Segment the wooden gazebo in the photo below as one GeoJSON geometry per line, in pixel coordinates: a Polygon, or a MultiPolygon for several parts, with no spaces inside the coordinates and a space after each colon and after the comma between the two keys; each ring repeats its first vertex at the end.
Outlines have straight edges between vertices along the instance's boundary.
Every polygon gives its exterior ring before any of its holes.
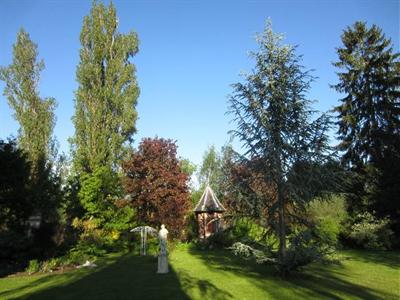
{"type": "Polygon", "coordinates": [[[223,227],[222,215],[226,210],[222,205],[215,195],[212,189],[208,186],[207,186],[201,197],[194,210],[198,224],[198,230],[199,238],[204,239],[217,232],[221,230],[223,227]]]}

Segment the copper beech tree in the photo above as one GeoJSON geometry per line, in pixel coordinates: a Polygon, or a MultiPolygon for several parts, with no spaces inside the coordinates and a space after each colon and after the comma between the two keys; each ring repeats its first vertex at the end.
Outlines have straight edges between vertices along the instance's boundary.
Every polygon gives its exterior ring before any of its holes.
{"type": "Polygon", "coordinates": [[[123,183],[126,192],[130,194],[132,198],[132,205],[136,209],[138,221],[141,223],[152,226],[159,226],[164,223],[172,235],[177,238],[181,235],[185,221],[185,217],[190,205],[188,186],[187,184],[189,179],[186,173],[181,169],[179,161],[176,155],[177,146],[172,140],[157,138],[146,138],[141,141],[137,151],[132,153],[129,159],[123,163],[123,168],[125,175],[123,183]]]}

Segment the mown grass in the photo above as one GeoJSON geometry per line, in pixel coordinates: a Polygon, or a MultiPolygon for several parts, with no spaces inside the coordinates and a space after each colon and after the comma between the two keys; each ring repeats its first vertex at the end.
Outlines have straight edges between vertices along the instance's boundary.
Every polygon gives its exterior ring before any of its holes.
{"type": "Polygon", "coordinates": [[[400,252],[342,251],[343,263],[334,265],[312,264],[300,273],[294,273],[286,280],[278,278],[273,267],[261,265],[235,257],[225,250],[200,251],[185,245],[179,245],[170,256],[171,271],[166,275],[155,275],[157,259],[151,256],[141,257],[130,254],[120,255],[111,255],[97,262],[98,267],[90,270],[76,270],[61,274],[47,274],[28,276],[17,276],[0,279],[0,299],[218,299],[400,299],[400,252]]]}

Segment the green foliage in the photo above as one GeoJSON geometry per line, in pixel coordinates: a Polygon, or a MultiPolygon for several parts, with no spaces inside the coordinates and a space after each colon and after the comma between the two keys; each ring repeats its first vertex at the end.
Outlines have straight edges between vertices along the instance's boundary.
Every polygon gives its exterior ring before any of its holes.
{"type": "Polygon", "coordinates": [[[238,242],[250,244],[254,248],[260,247],[266,251],[271,248],[271,237],[266,237],[264,228],[255,222],[251,219],[247,218],[235,218],[230,226],[223,230],[213,234],[204,241],[199,244],[203,248],[223,248],[232,246],[234,243],[238,242]]]}
{"type": "Polygon", "coordinates": [[[358,21],[345,29],[341,37],[343,45],[337,49],[338,61],[333,64],[338,70],[338,82],[334,87],[338,92],[344,95],[339,104],[335,109],[339,126],[338,137],[340,141],[338,148],[343,151],[342,162],[353,171],[349,187],[348,196],[351,211],[355,214],[367,211],[372,212],[381,218],[389,216],[392,228],[400,241],[400,201],[395,201],[400,195],[400,132],[400,82],[399,78],[400,68],[400,53],[394,51],[394,46],[391,40],[387,38],[380,28],[375,25],[368,27],[366,23],[358,21]]]}
{"type": "Polygon", "coordinates": [[[34,207],[30,197],[30,175],[31,165],[28,161],[27,155],[22,150],[17,148],[15,141],[9,141],[7,142],[0,140],[0,170],[12,170],[12,172],[0,172],[0,232],[3,230],[9,230],[21,233],[24,231],[26,219],[30,216],[34,207]]]}
{"type": "Polygon", "coordinates": [[[255,261],[260,264],[265,263],[276,263],[276,259],[267,256],[265,252],[262,251],[240,242],[235,242],[232,246],[228,248],[228,249],[232,251],[234,255],[242,257],[246,259],[255,258],[255,261]]]}
{"type": "Polygon", "coordinates": [[[29,261],[29,264],[27,268],[26,269],[26,273],[27,271],[29,275],[30,275],[34,273],[36,273],[40,271],[40,265],[39,261],[35,259],[36,260],[33,260],[29,261]]]}
{"type": "Polygon", "coordinates": [[[334,109],[338,114],[340,149],[345,152],[342,159],[346,163],[350,163],[354,166],[359,167],[369,162],[379,165],[388,152],[395,150],[395,143],[399,141],[400,130],[399,85],[398,75],[400,70],[399,53],[393,53],[391,40],[386,38],[381,29],[375,25],[368,29],[365,22],[357,22],[352,26],[347,27],[342,36],[343,47],[336,49],[340,60],[333,64],[343,72],[338,72],[339,82],[334,87],[339,93],[344,93],[345,97],[341,99],[341,104],[334,109]]]}
{"type": "Polygon", "coordinates": [[[40,270],[45,273],[46,272],[50,272],[55,271],[59,266],[60,268],[61,263],[61,259],[59,258],[52,258],[46,261],[43,261],[40,265],[40,270]]]}
{"type": "Polygon", "coordinates": [[[308,219],[315,224],[314,233],[328,246],[336,246],[337,244],[339,235],[347,225],[349,217],[347,211],[344,197],[340,195],[331,195],[328,196],[317,198],[310,202],[307,207],[307,211],[308,219]]]}
{"type": "Polygon", "coordinates": [[[192,176],[196,170],[197,169],[196,165],[191,162],[190,160],[186,159],[180,159],[180,166],[182,171],[188,175],[188,177],[192,176]]]}
{"type": "Polygon", "coordinates": [[[279,268],[284,274],[294,270],[296,270],[309,264],[314,261],[319,260],[327,253],[326,244],[322,241],[315,237],[313,230],[307,229],[299,232],[290,236],[289,241],[289,245],[285,259],[279,263],[279,268]]]}
{"type": "MultiPolygon", "coordinates": [[[[296,54],[296,47],[288,45],[282,43],[283,36],[273,33],[270,21],[262,33],[257,36],[258,51],[251,53],[251,57],[255,59],[255,66],[252,72],[244,75],[244,81],[233,85],[234,92],[230,99],[230,106],[229,111],[234,117],[237,127],[233,132],[234,136],[238,137],[246,151],[243,158],[253,169],[253,173],[259,174],[264,186],[272,185],[277,192],[257,198],[254,206],[255,210],[263,209],[269,201],[269,216],[268,221],[276,231],[279,241],[279,260],[283,263],[285,259],[287,233],[286,218],[288,203],[295,201],[299,207],[306,201],[304,191],[311,195],[310,185],[289,181],[288,177],[297,178],[306,176],[305,181],[312,178],[308,175],[303,174],[304,167],[296,168],[298,166],[320,165],[327,161],[329,147],[327,134],[331,124],[329,116],[323,114],[319,117],[315,117],[314,111],[310,106],[311,101],[306,96],[314,79],[309,70],[305,70],[301,63],[302,57],[296,54]],[[251,164],[255,159],[258,164],[251,164]]],[[[258,215],[265,220],[266,216],[260,211],[258,215]]],[[[324,179],[316,177],[314,181],[324,179]]]]}
{"type": "Polygon", "coordinates": [[[378,219],[368,212],[365,212],[356,216],[356,222],[352,225],[351,230],[349,236],[354,242],[356,246],[363,248],[370,249],[391,249],[391,240],[394,232],[390,228],[390,222],[388,218],[378,219]]]}
{"type": "Polygon", "coordinates": [[[196,240],[198,236],[198,222],[195,213],[191,211],[186,217],[187,224],[186,229],[185,240],[190,242],[191,241],[196,240]]]}
{"type": "Polygon", "coordinates": [[[118,32],[118,21],[115,8],[112,3],[107,7],[102,3],[93,2],[93,6],[89,15],[85,17],[80,37],[81,46],[80,53],[80,62],[77,68],[76,76],[79,85],[76,92],[75,107],[75,113],[73,120],[75,127],[75,135],[72,141],[74,166],[77,171],[90,173],[102,166],[113,168],[118,167],[127,149],[127,143],[132,142],[132,136],[136,130],[135,125],[137,114],[135,108],[139,93],[135,73],[135,67],[130,60],[138,51],[138,38],[134,31],[124,34],[118,32]]]}
{"type": "Polygon", "coordinates": [[[40,75],[44,68],[44,64],[43,60],[37,61],[38,52],[36,44],[32,42],[28,33],[21,28],[17,36],[17,40],[13,47],[13,62],[7,67],[0,68],[0,79],[5,82],[4,96],[7,97],[9,105],[14,112],[14,116],[20,126],[18,139],[19,145],[28,155],[29,159],[33,164],[33,170],[40,160],[46,160],[51,155],[51,145],[52,133],[55,123],[55,118],[54,111],[56,107],[56,102],[54,98],[40,98],[38,90],[40,75]]]}
{"type": "Polygon", "coordinates": [[[200,190],[203,191],[207,184],[212,188],[218,198],[221,198],[222,194],[221,193],[222,166],[222,161],[220,153],[216,150],[214,144],[207,149],[203,156],[203,160],[198,172],[198,178],[200,186],[200,190]]]}
{"type": "Polygon", "coordinates": [[[118,189],[120,184],[118,176],[108,167],[99,167],[92,173],[84,173],[81,177],[80,183],[81,185],[78,195],[81,205],[86,211],[86,216],[92,216],[98,218],[103,218],[103,215],[107,210],[110,205],[111,200],[121,192],[118,189]]]}

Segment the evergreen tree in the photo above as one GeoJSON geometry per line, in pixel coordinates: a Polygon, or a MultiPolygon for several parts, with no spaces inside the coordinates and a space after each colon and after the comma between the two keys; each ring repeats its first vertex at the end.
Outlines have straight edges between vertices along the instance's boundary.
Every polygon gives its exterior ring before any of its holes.
{"type": "Polygon", "coordinates": [[[340,60],[333,64],[343,72],[338,72],[339,83],[333,86],[339,92],[346,95],[341,100],[341,104],[334,109],[338,113],[339,137],[340,141],[339,149],[344,151],[343,162],[355,167],[362,167],[370,163],[379,164],[384,160],[387,153],[397,149],[393,148],[398,141],[400,134],[400,64],[398,60],[399,54],[393,52],[390,39],[386,39],[380,28],[374,25],[369,29],[364,22],[356,22],[353,26],[346,29],[342,36],[343,48],[336,49],[340,60]]]}
{"type": "Polygon", "coordinates": [[[54,111],[56,103],[54,98],[41,98],[38,89],[40,73],[44,68],[44,64],[43,60],[38,61],[38,54],[37,45],[33,43],[28,34],[24,29],[20,29],[17,36],[17,40],[13,47],[13,62],[7,67],[0,68],[0,79],[5,82],[4,94],[7,98],[10,106],[14,112],[14,116],[20,126],[18,140],[20,148],[27,152],[29,160],[32,162],[34,172],[39,167],[40,161],[46,161],[49,157],[51,153],[52,139],[52,133],[55,123],[55,118],[54,111]]]}
{"type": "Polygon", "coordinates": [[[324,161],[328,142],[326,133],[330,125],[329,119],[323,115],[311,121],[314,115],[306,96],[313,78],[310,73],[301,66],[301,57],[296,55],[294,46],[282,45],[282,36],[273,33],[270,22],[262,33],[256,37],[259,47],[258,51],[250,54],[255,60],[255,67],[252,73],[245,75],[245,82],[233,84],[234,92],[230,99],[230,113],[234,115],[234,120],[237,124],[237,129],[232,133],[240,139],[246,151],[245,156],[250,161],[257,161],[257,164],[247,164],[256,168],[255,173],[262,173],[265,184],[273,184],[276,191],[276,199],[263,199],[263,201],[276,201],[271,207],[271,215],[278,214],[278,221],[275,226],[279,242],[278,262],[280,266],[284,266],[286,262],[287,238],[287,209],[288,203],[295,203],[299,206],[307,200],[304,195],[311,195],[311,193],[304,193],[304,189],[312,189],[311,185],[297,185],[295,181],[290,181],[287,177],[306,176],[302,173],[307,166],[324,161]]]}
{"type": "Polygon", "coordinates": [[[375,25],[368,29],[365,22],[358,22],[344,30],[342,37],[343,47],[336,49],[340,60],[333,65],[340,69],[338,73],[339,81],[333,88],[344,95],[336,109],[339,127],[338,136],[341,141],[338,147],[343,152],[342,161],[353,173],[349,200],[352,212],[367,209],[374,211],[381,217],[389,215],[392,220],[395,232],[400,232],[400,202],[396,200],[400,194],[400,72],[399,52],[394,54],[390,39],[386,38],[381,29],[375,25]]]}
{"type": "Polygon", "coordinates": [[[107,166],[114,169],[118,166],[125,152],[127,143],[131,142],[135,130],[135,122],[137,118],[135,107],[139,93],[135,75],[135,68],[130,59],[138,52],[138,39],[135,31],[124,35],[118,32],[118,21],[115,8],[112,3],[106,8],[102,3],[98,4],[94,2],[90,15],[85,17],[80,37],[81,46],[80,55],[80,62],[78,66],[76,75],[79,86],[76,92],[75,107],[76,111],[73,120],[75,127],[75,135],[72,140],[74,156],[74,165],[77,171],[90,173],[100,166],[107,166]]]}

